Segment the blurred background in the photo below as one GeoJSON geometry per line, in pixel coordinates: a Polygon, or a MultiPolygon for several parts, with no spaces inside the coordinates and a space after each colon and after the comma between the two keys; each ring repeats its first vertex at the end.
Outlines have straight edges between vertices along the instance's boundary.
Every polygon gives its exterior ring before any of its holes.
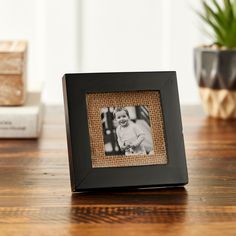
{"type": "Polygon", "coordinates": [[[0,40],[28,40],[28,79],[29,83],[40,79],[44,83],[43,100],[46,104],[63,104],[61,78],[64,73],[81,72],[116,71],[176,70],[177,74],[180,93],[180,100],[182,104],[195,104],[200,102],[193,71],[193,48],[206,41],[198,27],[199,20],[192,8],[198,8],[201,1],[191,0],[98,0],[12,0],[0,0],[0,40]]]}
{"type": "MultiPolygon", "coordinates": [[[[103,129],[103,133],[105,152],[106,155],[124,155],[125,153],[126,152],[122,152],[119,146],[117,139],[116,129],[119,125],[115,118],[114,118],[113,114],[115,107],[109,107],[105,108],[101,108],[101,120],[103,129]]],[[[142,142],[144,146],[147,153],[148,155],[152,150],[153,152],[153,144],[151,127],[148,107],[146,106],[128,106],[130,107],[125,107],[128,111],[130,120],[139,126],[139,127],[145,134],[145,140],[142,142]]]]}

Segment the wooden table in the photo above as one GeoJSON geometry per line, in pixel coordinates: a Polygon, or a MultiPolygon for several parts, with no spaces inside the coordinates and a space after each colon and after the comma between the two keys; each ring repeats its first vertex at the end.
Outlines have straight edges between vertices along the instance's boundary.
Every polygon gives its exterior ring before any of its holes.
{"type": "Polygon", "coordinates": [[[0,140],[0,235],[81,235],[171,235],[175,236],[180,235],[236,235],[236,121],[223,121],[206,118],[199,107],[184,107],[182,111],[187,160],[189,173],[189,184],[184,188],[179,188],[126,192],[85,193],[81,194],[71,194],[69,176],[63,107],[47,107],[43,128],[42,137],[38,140],[0,140]]]}

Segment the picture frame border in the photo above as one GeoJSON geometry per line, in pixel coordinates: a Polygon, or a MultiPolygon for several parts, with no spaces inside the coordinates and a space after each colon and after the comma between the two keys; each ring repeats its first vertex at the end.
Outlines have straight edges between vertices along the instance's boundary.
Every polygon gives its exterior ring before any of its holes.
{"type": "Polygon", "coordinates": [[[148,165],[167,164],[167,157],[165,141],[164,134],[164,125],[162,112],[160,100],[160,91],[125,91],[127,92],[90,93],[86,94],[87,110],[88,115],[89,133],[91,150],[92,168],[110,167],[141,166],[148,165]],[[123,157],[115,155],[107,157],[105,153],[104,144],[104,133],[103,126],[101,122],[101,116],[100,109],[107,105],[117,107],[121,106],[123,107],[135,105],[145,105],[150,109],[150,126],[153,145],[153,149],[154,153],[148,156],[144,155],[128,155],[130,156],[123,155],[123,157]]]}
{"type": "Polygon", "coordinates": [[[167,71],[165,72],[119,72],[97,73],[84,73],[66,74],[62,77],[67,137],[68,151],[70,171],[71,188],[73,192],[112,188],[126,189],[127,188],[141,188],[171,186],[182,186],[188,183],[188,177],[186,161],[180,108],[176,72],[174,71],[167,71]],[[86,93],[99,93],[114,92],[137,91],[159,91],[163,116],[165,140],[168,160],[167,164],[162,164],[146,166],[118,167],[92,168],[90,142],[88,124],[86,97],[86,93]]]}

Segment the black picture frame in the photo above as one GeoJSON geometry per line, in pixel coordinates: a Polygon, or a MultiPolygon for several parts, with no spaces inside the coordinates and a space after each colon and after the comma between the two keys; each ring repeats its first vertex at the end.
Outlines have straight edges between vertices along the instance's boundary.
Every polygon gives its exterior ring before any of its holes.
{"type": "Polygon", "coordinates": [[[66,74],[62,77],[64,100],[65,114],[70,172],[71,188],[73,192],[113,188],[117,189],[158,187],[169,186],[182,186],[188,183],[188,177],[185,153],[182,124],[181,117],[176,72],[171,71],[165,72],[123,72],[101,73],[88,73],[66,74]],[[151,91],[159,91],[162,108],[164,127],[166,147],[168,159],[168,163],[164,165],[153,165],[125,167],[92,168],[91,155],[86,98],[86,93],[97,93],[133,91],[151,91]]]}

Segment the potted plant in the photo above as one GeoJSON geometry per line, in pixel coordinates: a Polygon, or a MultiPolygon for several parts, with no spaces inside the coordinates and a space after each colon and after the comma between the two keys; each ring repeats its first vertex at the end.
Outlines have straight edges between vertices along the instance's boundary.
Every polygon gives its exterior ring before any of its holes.
{"type": "Polygon", "coordinates": [[[194,48],[194,64],[196,77],[199,87],[201,100],[202,100],[204,109],[209,116],[223,119],[236,118],[236,0],[202,0],[202,4],[203,8],[202,12],[198,12],[199,16],[212,31],[208,31],[212,39],[212,44],[194,48]]]}

